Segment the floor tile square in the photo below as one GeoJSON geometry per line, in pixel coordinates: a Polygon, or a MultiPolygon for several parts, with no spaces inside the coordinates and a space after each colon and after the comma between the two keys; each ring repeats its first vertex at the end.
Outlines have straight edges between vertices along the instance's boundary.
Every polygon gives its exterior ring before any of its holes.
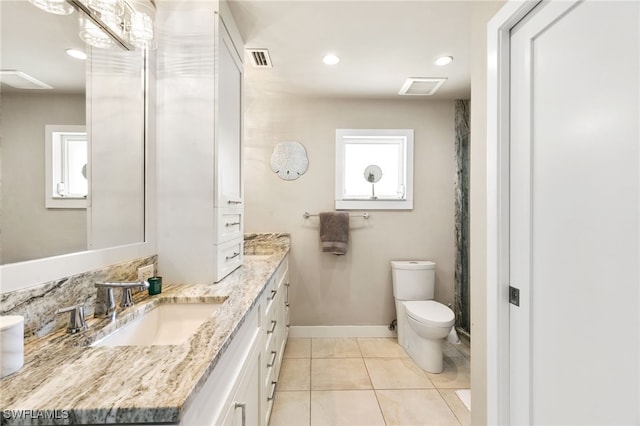
{"type": "Polygon", "coordinates": [[[431,389],[435,387],[428,378],[425,372],[410,358],[365,358],[365,363],[374,388],[375,389],[431,389]]]}
{"type": "Polygon", "coordinates": [[[311,345],[312,351],[312,358],[351,358],[362,357],[362,355],[356,338],[314,338],[311,345]]]}
{"type": "Polygon", "coordinates": [[[288,339],[285,347],[284,358],[311,358],[311,339],[303,338],[291,338],[288,339]]]}
{"type": "Polygon", "coordinates": [[[385,357],[389,358],[394,357],[408,357],[408,356],[402,347],[398,343],[396,338],[357,338],[363,357],[385,357]]]}
{"type": "Polygon", "coordinates": [[[287,359],[283,359],[277,386],[278,391],[310,390],[310,382],[311,360],[307,359],[285,358],[287,359]]]}
{"type": "Polygon", "coordinates": [[[304,426],[310,424],[310,416],[311,404],[309,391],[276,391],[275,398],[269,422],[269,426],[304,426]]]}
{"type": "Polygon", "coordinates": [[[311,391],[311,426],[386,426],[373,390],[346,390],[344,391],[311,391]]]}
{"type": "Polygon", "coordinates": [[[344,390],[367,389],[373,389],[364,363],[363,358],[345,358],[341,359],[311,359],[311,390],[344,390]]]}
{"type": "Polygon", "coordinates": [[[456,425],[460,425],[460,423],[448,406],[443,398],[437,390],[375,390],[387,426],[410,426],[419,425],[423,426],[442,425],[451,426],[456,425]]]}

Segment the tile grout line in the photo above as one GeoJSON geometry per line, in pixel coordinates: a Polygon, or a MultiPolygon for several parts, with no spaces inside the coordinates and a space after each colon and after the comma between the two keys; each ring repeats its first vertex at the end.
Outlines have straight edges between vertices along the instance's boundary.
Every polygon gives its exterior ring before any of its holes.
{"type": "Polygon", "coordinates": [[[312,378],[312,373],[313,351],[313,338],[310,339],[309,348],[309,420],[309,426],[311,426],[312,418],[312,382],[311,384],[312,378]]]}
{"type": "MultiPolygon", "coordinates": [[[[458,416],[449,402],[442,393],[441,389],[436,389],[447,406],[460,425],[463,425],[462,421],[458,416]]],[[[455,389],[445,389],[447,390],[451,390],[455,392],[455,389]]]]}

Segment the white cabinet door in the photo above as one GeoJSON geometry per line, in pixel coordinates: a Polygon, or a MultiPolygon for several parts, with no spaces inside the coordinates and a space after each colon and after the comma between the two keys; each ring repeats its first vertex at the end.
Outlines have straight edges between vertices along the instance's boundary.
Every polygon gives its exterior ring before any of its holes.
{"type": "Polygon", "coordinates": [[[242,155],[242,64],[239,55],[227,32],[226,28],[222,19],[218,18],[217,79],[216,84],[217,90],[216,127],[216,151],[215,155],[216,171],[216,207],[220,208],[242,206],[242,175],[241,171],[242,155]]]}
{"type": "Polygon", "coordinates": [[[228,413],[223,421],[222,425],[227,426],[254,426],[259,424],[260,420],[260,369],[261,355],[260,351],[256,351],[256,355],[248,361],[244,375],[230,406],[228,413]]]}

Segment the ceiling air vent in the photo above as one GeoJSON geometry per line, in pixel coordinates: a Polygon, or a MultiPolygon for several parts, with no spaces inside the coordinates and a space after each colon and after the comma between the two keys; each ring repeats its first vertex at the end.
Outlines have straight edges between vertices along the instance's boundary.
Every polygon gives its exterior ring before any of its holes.
{"type": "Polygon", "coordinates": [[[54,89],[51,86],[21,71],[15,70],[0,70],[0,82],[1,82],[15,88],[32,90],[35,89],[54,89]]]}
{"type": "Polygon", "coordinates": [[[272,68],[272,64],[271,59],[269,53],[267,49],[246,49],[250,57],[252,64],[254,68],[272,68]]]}
{"type": "Polygon", "coordinates": [[[405,95],[433,95],[442,85],[447,79],[445,78],[408,78],[400,90],[398,94],[405,95]]]}

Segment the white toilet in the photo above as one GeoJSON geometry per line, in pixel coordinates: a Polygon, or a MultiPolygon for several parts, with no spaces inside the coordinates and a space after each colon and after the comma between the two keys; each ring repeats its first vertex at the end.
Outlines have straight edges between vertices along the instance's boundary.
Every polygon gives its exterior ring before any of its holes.
{"type": "Polygon", "coordinates": [[[393,290],[396,306],[398,342],[418,365],[425,370],[432,373],[441,373],[443,368],[442,342],[451,332],[455,319],[454,312],[448,307],[433,300],[435,283],[435,263],[428,261],[391,261],[392,268],[393,290]]]}

